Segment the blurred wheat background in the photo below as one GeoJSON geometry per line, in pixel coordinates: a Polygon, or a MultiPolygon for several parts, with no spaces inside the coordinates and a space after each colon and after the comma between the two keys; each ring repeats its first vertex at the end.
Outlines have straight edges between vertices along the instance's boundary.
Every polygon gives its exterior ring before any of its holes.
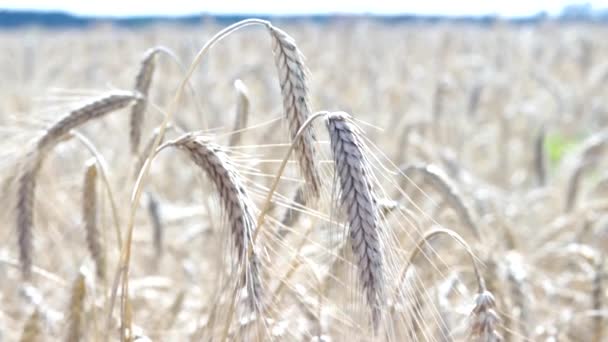
{"type": "MultiPolygon", "coordinates": [[[[152,162],[135,215],[126,305],[110,304],[130,214],[131,196],[143,157],[129,153],[129,109],[123,109],[77,128],[77,132],[98,151],[101,161],[73,134],[48,153],[38,175],[34,203],[32,275],[27,281],[21,274],[16,226],[17,178],[29,148],[54,121],[90,100],[114,90],[132,90],[145,52],[152,47],[165,47],[156,57],[142,128],[141,154],[167,113],[167,108],[197,51],[223,26],[207,21],[195,26],[154,25],[136,29],[98,26],[82,30],[43,30],[34,28],[0,31],[0,173],[2,184],[0,219],[0,341],[108,340],[199,341],[233,340],[322,341],[414,340],[419,341],[602,341],[608,339],[605,254],[608,247],[608,175],[605,171],[608,110],[608,29],[601,25],[546,22],[534,25],[442,23],[391,23],[348,19],[324,22],[272,22],[293,37],[308,66],[311,110],[346,111],[360,129],[374,181],[383,235],[385,294],[381,301],[382,321],[374,330],[347,237],[327,130],[321,119],[314,122],[323,186],[320,200],[304,202],[296,196],[303,182],[294,158],[289,163],[271,204],[258,245],[264,293],[263,310],[248,311],[238,271],[233,268],[230,232],[213,182],[179,150],[164,149],[152,162]],[[101,278],[85,234],[83,183],[87,166],[97,165],[94,219],[99,231],[98,241],[108,269],[101,278]],[[474,268],[478,266],[483,288],[479,287],[474,268]]],[[[166,141],[192,130],[224,148],[236,167],[259,214],[290,141],[270,37],[260,26],[240,29],[217,44],[198,65],[174,114],[166,141]],[[234,145],[235,123],[246,109],[247,122],[234,145]],[[247,94],[247,108],[234,86],[236,79],[247,94]]],[[[124,286],[114,293],[122,298],[124,286]]]]}

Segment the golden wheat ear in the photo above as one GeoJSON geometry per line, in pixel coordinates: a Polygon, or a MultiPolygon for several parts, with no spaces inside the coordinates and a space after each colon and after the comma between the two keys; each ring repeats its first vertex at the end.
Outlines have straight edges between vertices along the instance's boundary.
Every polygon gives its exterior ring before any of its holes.
{"type": "Polygon", "coordinates": [[[85,323],[84,320],[85,316],[84,309],[84,304],[86,293],[85,275],[81,272],[76,278],[73,283],[71,291],[71,295],[69,303],[68,314],[68,325],[66,337],[66,341],[73,342],[82,341],[84,336],[84,327],[85,323]]]}
{"type": "Polygon", "coordinates": [[[259,308],[262,298],[262,292],[260,264],[253,239],[256,228],[256,224],[254,212],[254,205],[248,194],[239,174],[229,157],[220,146],[190,134],[187,134],[169,143],[165,146],[173,146],[186,152],[193,162],[203,170],[216,188],[232,234],[232,238],[239,265],[245,269],[245,284],[247,291],[249,304],[253,308],[259,308]]]}
{"type": "Polygon", "coordinates": [[[97,223],[97,168],[94,158],[87,162],[84,176],[82,198],[82,214],[86,237],[87,246],[92,257],[95,263],[97,277],[101,280],[106,279],[106,260],[101,241],[97,223]]]}
{"type": "Polygon", "coordinates": [[[26,155],[24,164],[17,179],[17,191],[16,224],[22,274],[25,279],[29,279],[31,275],[33,246],[33,237],[32,228],[34,217],[34,205],[36,182],[37,175],[40,169],[45,156],[70,133],[70,131],[88,122],[102,117],[110,113],[129,106],[141,96],[128,92],[111,92],[68,113],[55,123],[50,126],[36,143],[33,150],[26,155]]]}

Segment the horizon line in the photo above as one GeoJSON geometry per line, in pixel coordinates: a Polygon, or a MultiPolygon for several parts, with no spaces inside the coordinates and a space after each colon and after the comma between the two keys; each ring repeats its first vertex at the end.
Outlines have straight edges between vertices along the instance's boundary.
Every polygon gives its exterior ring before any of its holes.
{"type": "MultiPolygon", "coordinates": [[[[145,19],[176,19],[200,16],[227,17],[276,17],[293,18],[342,16],[343,17],[409,17],[432,18],[481,18],[479,19],[490,18],[523,19],[543,17],[552,18],[558,18],[564,15],[563,11],[559,13],[551,13],[548,11],[539,11],[524,15],[506,15],[495,12],[463,14],[437,13],[418,13],[414,11],[408,12],[407,11],[390,13],[369,11],[359,12],[337,11],[317,11],[294,13],[277,13],[229,12],[207,11],[173,14],[160,14],[156,13],[144,14],[94,14],[78,13],[67,10],[57,9],[4,8],[0,7],[0,13],[19,13],[23,14],[27,13],[44,14],[61,14],[79,18],[94,19],[136,19],[140,18],[145,19]]],[[[602,9],[593,10],[603,14],[608,13],[608,8],[602,9]]]]}

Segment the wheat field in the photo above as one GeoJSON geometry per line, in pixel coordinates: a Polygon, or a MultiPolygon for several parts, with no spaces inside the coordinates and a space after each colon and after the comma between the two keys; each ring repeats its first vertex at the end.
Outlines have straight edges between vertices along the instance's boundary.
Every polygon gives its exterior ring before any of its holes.
{"type": "Polygon", "coordinates": [[[0,31],[0,183],[3,198],[0,207],[0,341],[594,341],[608,340],[605,251],[608,247],[608,174],[604,171],[608,141],[608,55],[607,28],[600,25],[547,22],[528,26],[499,22],[486,26],[461,23],[393,23],[369,20],[335,19],[324,23],[250,20],[228,28],[208,20],[192,26],[154,25],[131,29],[100,25],[80,30],[23,29],[0,31]]]}

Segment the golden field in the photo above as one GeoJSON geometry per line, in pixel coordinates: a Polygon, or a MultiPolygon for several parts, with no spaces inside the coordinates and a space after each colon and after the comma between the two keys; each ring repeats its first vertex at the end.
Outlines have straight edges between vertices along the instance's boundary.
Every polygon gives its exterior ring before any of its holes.
{"type": "Polygon", "coordinates": [[[468,23],[382,23],[374,20],[333,20],[325,23],[275,22],[248,26],[227,35],[204,54],[198,64],[189,69],[197,53],[223,26],[205,20],[199,26],[154,25],[131,30],[103,25],[81,30],[45,30],[36,28],[0,31],[0,341],[602,341],[608,338],[605,250],[608,248],[608,174],[604,172],[608,133],[608,29],[600,25],[549,23],[516,26],[502,21],[487,27],[468,23]],[[120,92],[133,92],[142,61],[152,47],[154,66],[148,91],[131,93],[134,100],[102,115],[73,124],[67,132],[54,129],[61,118],[77,114],[87,103],[120,92]],[[281,164],[295,139],[314,150],[314,170],[319,176],[318,196],[310,192],[296,146],[281,176],[281,164]],[[324,110],[313,122],[315,140],[293,136],[303,123],[292,123],[285,104],[305,118],[324,110]],[[133,149],[132,105],[145,103],[139,148],[133,149]],[[200,163],[181,141],[185,133],[208,150],[200,163]],[[252,236],[235,232],[247,220],[237,212],[250,210],[252,236]],[[298,52],[290,49],[294,43],[305,57],[307,79],[299,71],[298,52]],[[259,296],[251,299],[252,271],[259,281],[259,296]],[[310,100],[310,113],[291,101],[310,100]],[[287,53],[286,62],[277,64],[273,55],[287,53]],[[27,173],[35,169],[35,182],[27,182],[27,173]],[[163,146],[153,158],[149,147],[163,146]]]}

